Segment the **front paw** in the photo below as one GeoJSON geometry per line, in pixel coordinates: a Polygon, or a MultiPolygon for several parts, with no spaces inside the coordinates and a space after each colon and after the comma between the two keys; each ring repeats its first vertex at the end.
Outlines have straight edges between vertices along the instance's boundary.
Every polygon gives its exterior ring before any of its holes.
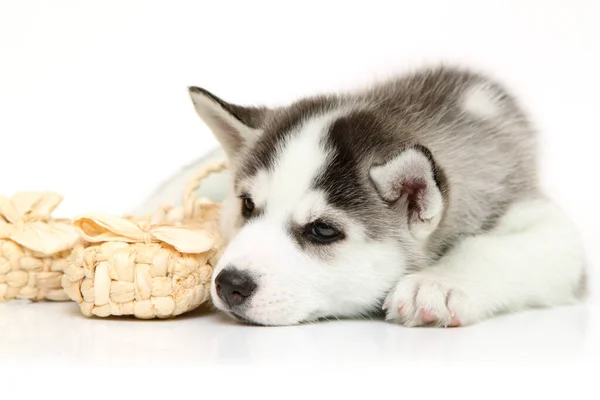
{"type": "Polygon", "coordinates": [[[416,273],[404,277],[396,287],[388,296],[384,304],[386,312],[386,320],[400,323],[407,326],[422,326],[455,327],[472,323],[478,318],[476,307],[461,287],[433,274],[416,273]]]}

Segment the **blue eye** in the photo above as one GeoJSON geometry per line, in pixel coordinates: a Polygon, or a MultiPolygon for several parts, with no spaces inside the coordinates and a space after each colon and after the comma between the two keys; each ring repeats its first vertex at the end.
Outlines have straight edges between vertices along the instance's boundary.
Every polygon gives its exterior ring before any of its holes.
{"type": "Polygon", "coordinates": [[[321,244],[325,244],[333,242],[339,240],[343,238],[343,234],[338,230],[334,227],[324,222],[320,221],[315,221],[307,226],[305,231],[308,235],[313,241],[321,244]]]}

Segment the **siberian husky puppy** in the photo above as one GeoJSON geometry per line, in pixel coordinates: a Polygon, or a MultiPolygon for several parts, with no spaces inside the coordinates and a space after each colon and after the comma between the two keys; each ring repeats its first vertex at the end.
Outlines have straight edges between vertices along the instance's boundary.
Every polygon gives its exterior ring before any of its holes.
{"type": "MultiPolygon", "coordinates": [[[[578,232],[563,212],[542,193],[538,176],[537,133],[514,97],[498,83],[479,73],[448,67],[422,69],[355,92],[309,97],[280,108],[251,107],[232,104],[199,87],[188,88],[196,111],[217,138],[229,163],[229,173],[217,188],[223,189],[222,230],[230,242],[213,274],[212,297],[216,307],[238,320],[264,325],[287,325],[327,318],[349,318],[384,312],[387,320],[410,326],[432,326],[447,327],[472,324],[500,313],[575,303],[584,293],[584,256],[578,232]]],[[[176,177],[151,202],[181,191],[185,176],[201,166],[201,161],[176,177]]]]}

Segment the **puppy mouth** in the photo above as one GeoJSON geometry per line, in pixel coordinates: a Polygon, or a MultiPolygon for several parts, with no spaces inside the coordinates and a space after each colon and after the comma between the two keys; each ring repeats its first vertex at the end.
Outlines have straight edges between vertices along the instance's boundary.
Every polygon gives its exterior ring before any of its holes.
{"type": "Polygon", "coordinates": [[[233,307],[225,301],[221,301],[222,305],[215,307],[220,311],[226,314],[226,315],[239,322],[250,325],[263,325],[250,319],[243,315],[243,313],[239,311],[234,311],[234,307],[233,307]]]}
{"type": "Polygon", "coordinates": [[[237,312],[230,310],[226,312],[234,319],[238,321],[248,325],[260,326],[263,324],[253,321],[237,312]]]}

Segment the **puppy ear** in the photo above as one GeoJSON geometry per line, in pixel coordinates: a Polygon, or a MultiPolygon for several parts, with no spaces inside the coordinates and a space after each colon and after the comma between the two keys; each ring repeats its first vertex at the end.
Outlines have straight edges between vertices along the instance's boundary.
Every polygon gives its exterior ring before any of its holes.
{"type": "Polygon", "coordinates": [[[259,137],[262,132],[261,127],[266,114],[269,111],[263,107],[245,107],[227,103],[206,90],[198,87],[189,87],[189,93],[197,113],[211,130],[229,158],[235,157],[244,146],[250,145],[259,137]]]}
{"type": "Polygon", "coordinates": [[[406,149],[383,165],[373,167],[370,171],[370,176],[380,196],[389,204],[396,208],[406,212],[411,233],[418,239],[423,239],[429,236],[438,226],[444,211],[444,201],[443,192],[446,187],[445,178],[437,167],[429,150],[422,146],[415,146],[406,149]]]}

